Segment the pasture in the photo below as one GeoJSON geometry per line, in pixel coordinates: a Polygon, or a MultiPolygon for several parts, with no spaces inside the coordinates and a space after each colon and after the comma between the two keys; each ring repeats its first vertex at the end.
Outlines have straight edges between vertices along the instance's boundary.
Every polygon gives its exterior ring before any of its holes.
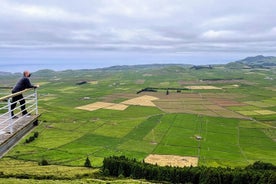
{"type": "MultiPolygon", "coordinates": [[[[255,75],[256,72],[268,75],[275,76],[273,72],[259,71],[228,70],[221,67],[210,71],[205,75],[204,71],[189,70],[187,67],[167,66],[166,67],[132,68],[121,70],[94,70],[54,72],[51,76],[46,78],[38,72],[34,74],[33,82],[42,84],[39,90],[39,110],[42,114],[39,125],[33,130],[39,133],[38,139],[30,143],[24,142],[31,134],[26,135],[2,160],[16,161],[21,161],[22,165],[31,163],[35,164],[45,159],[52,165],[77,168],[82,166],[88,156],[93,167],[101,167],[103,158],[115,155],[122,155],[142,161],[150,155],[167,155],[184,158],[197,158],[196,165],[229,167],[244,166],[259,160],[276,164],[276,134],[275,130],[276,124],[276,101],[275,92],[271,87],[276,81],[266,82],[262,75],[255,75]],[[204,87],[194,87],[189,90],[180,92],[172,91],[167,95],[165,91],[136,93],[139,90],[148,86],[165,87],[177,87],[200,86],[204,87]],[[236,80],[216,81],[200,81],[207,76],[211,78],[229,78],[233,76],[242,79],[236,80]],[[76,85],[76,81],[92,81],[82,85],[76,85]]],[[[1,167],[4,162],[0,162],[1,167]]],[[[14,82],[14,78],[10,83],[14,82]]]]}
{"type": "Polygon", "coordinates": [[[88,155],[94,166],[101,166],[103,158],[112,155],[125,155],[132,158],[142,160],[150,154],[169,155],[173,155],[190,157],[197,157],[200,165],[213,165],[230,166],[245,165],[257,159],[269,162],[275,163],[275,142],[266,135],[262,130],[268,127],[260,124],[258,128],[249,120],[212,117],[208,116],[177,113],[173,113],[167,114],[154,107],[132,106],[123,111],[101,109],[90,112],[88,111],[90,118],[83,120],[66,120],[63,122],[44,122],[34,130],[39,132],[39,139],[27,144],[22,140],[20,144],[8,154],[9,157],[18,159],[36,161],[46,159],[52,164],[62,165],[81,166],[88,155]],[[197,140],[195,136],[201,136],[202,140],[197,140]],[[135,113],[135,117],[129,115],[135,113]],[[247,127],[243,127],[245,123],[247,127]]]}

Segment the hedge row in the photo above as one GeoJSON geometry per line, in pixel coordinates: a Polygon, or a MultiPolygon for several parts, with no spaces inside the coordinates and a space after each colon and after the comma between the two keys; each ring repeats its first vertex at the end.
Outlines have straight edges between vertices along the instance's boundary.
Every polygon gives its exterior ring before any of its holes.
{"type": "Polygon", "coordinates": [[[187,183],[220,184],[225,183],[242,184],[246,183],[255,184],[259,183],[276,184],[276,168],[274,165],[261,162],[256,162],[252,165],[245,168],[234,168],[236,169],[217,167],[207,167],[203,166],[197,167],[186,167],[182,168],[176,167],[162,167],[142,162],[139,162],[134,159],[129,159],[123,156],[119,157],[115,156],[104,159],[103,164],[103,173],[107,176],[124,177],[128,177],[136,179],[144,179],[152,181],[166,182],[175,183],[187,183]]]}

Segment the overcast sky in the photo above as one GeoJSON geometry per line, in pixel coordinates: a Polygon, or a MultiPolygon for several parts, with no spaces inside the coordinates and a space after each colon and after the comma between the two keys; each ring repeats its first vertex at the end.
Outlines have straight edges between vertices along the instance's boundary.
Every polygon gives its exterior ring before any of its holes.
{"type": "Polygon", "coordinates": [[[52,63],[65,62],[89,62],[95,66],[102,62],[106,66],[116,64],[170,63],[182,63],[201,64],[220,63],[255,55],[276,55],[276,0],[263,0],[259,1],[249,0],[0,0],[0,63],[28,63],[37,64],[44,62],[52,63]]]}

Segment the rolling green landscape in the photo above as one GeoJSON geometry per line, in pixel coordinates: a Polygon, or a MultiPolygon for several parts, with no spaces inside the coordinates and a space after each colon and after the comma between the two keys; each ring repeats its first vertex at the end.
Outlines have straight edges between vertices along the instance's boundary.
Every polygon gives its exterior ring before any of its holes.
{"type": "MultiPolygon", "coordinates": [[[[82,182],[82,178],[90,178],[87,182],[105,182],[113,179],[99,178],[99,172],[105,157],[122,155],[142,161],[151,154],[190,157],[198,159],[196,166],[219,167],[244,167],[257,161],[276,164],[276,67],[245,67],[238,63],[232,63],[228,65],[216,65],[211,68],[194,69],[187,65],[155,65],[121,66],[90,70],[69,70],[63,71],[41,70],[33,73],[31,80],[35,84],[41,84],[38,90],[40,123],[0,160],[0,172],[11,176],[10,182],[17,182],[12,176],[18,174],[34,175],[43,177],[50,176],[65,182],[64,179],[73,179],[77,182],[82,182]],[[91,162],[93,169],[83,167],[87,157],[91,162]],[[137,95],[138,91],[148,87],[156,88],[156,91],[143,91],[137,95]],[[25,141],[35,133],[38,135],[36,139],[30,142],[25,141]],[[47,166],[39,166],[42,160],[47,161],[47,166]],[[180,90],[165,90],[169,88],[182,89],[180,90]]],[[[12,86],[22,74],[2,74],[0,78],[1,86],[12,86]]],[[[117,184],[126,180],[116,180],[117,184]]],[[[7,90],[2,89],[4,95],[7,90]]],[[[129,180],[134,183],[139,181],[129,180]]]]}

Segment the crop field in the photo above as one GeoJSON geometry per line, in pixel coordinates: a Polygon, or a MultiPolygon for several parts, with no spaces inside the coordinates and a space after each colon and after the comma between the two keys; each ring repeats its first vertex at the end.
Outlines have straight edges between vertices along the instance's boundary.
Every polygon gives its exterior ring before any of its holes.
{"type": "Polygon", "coordinates": [[[97,110],[102,108],[104,109],[119,110],[124,110],[129,106],[127,106],[123,104],[108,103],[106,102],[96,102],[94,103],[78,107],[75,108],[85,110],[92,111],[97,110]]]}
{"type": "Polygon", "coordinates": [[[178,167],[193,166],[197,166],[198,164],[198,158],[196,157],[185,157],[170,155],[159,155],[151,154],[145,158],[145,162],[147,163],[160,165],[161,166],[173,166],[178,167]]]}
{"type": "Polygon", "coordinates": [[[150,106],[155,106],[155,105],[152,101],[159,99],[157,98],[152,96],[144,95],[145,96],[138,97],[122,102],[123,104],[132,105],[150,106]]]}
{"type": "Polygon", "coordinates": [[[20,159],[37,161],[43,158],[49,160],[54,164],[69,165],[76,165],[80,166],[84,161],[87,154],[92,159],[95,166],[100,166],[103,157],[111,155],[125,155],[143,160],[148,154],[190,156],[199,158],[199,164],[206,165],[221,165],[230,166],[250,163],[256,158],[267,156],[261,159],[270,162],[275,162],[275,142],[265,135],[263,131],[266,127],[262,125],[257,129],[254,125],[243,128],[243,124],[250,124],[250,120],[244,120],[212,117],[199,115],[179,114],[180,113],[166,114],[154,107],[131,106],[124,111],[103,110],[97,110],[90,113],[90,120],[76,120],[64,123],[43,123],[36,129],[40,134],[40,138],[29,144],[24,144],[24,141],[9,153],[9,157],[20,159]],[[128,115],[134,112],[139,112],[135,118],[128,115]],[[203,137],[201,140],[197,140],[197,136],[203,137]],[[108,112],[113,115],[107,116],[108,112]],[[254,146],[254,150],[250,151],[254,146]]]}
{"type": "MultiPolygon", "coordinates": [[[[32,83],[40,83],[39,94],[39,111],[42,115],[38,126],[21,140],[0,162],[0,168],[3,168],[4,160],[29,164],[35,164],[45,159],[52,165],[77,168],[83,165],[87,157],[91,160],[91,164],[95,167],[101,167],[104,157],[124,155],[141,161],[153,155],[158,157],[151,160],[158,164],[174,164],[175,159],[182,166],[178,158],[190,163],[188,158],[195,159],[191,162],[195,165],[232,167],[239,166],[244,166],[259,160],[276,164],[276,97],[271,85],[275,85],[275,81],[266,82],[263,78],[267,71],[258,71],[264,75],[257,75],[253,72],[230,70],[225,74],[222,68],[207,71],[210,78],[236,76],[245,79],[222,82],[198,81],[205,76],[203,71],[190,70],[184,67],[162,67],[153,68],[117,70],[93,70],[56,72],[52,77],[45,78],[38,72],[33,75],[32,83]],[[199,86],[192,89],[179,92],[171,90],[167,95],[165,90],[154,92],[143,92],[137,95],[136,92],[148,86],[182,88],[190,86],[199,86]],[[26,139],[31,136],[35,132],[39,132],[39,137],[32,142],[26,144],[26,139]],[[89,81],[82,85],[76,85],[76,81],[89,81]],[[234,87],[223,87],[235,85],[234,87]],[[183,81],[184,77],[188,81],[183,81]]],[[[86,173],[85,169],[78,174],[86,173]]]]}
{"type": "Polygon", "coordinates": [[[185,86],[189,89],[195,90],[200,89],[223,89],[218,87],[212,86],[185,86]]]}
{"type": "Polygon", "coordinates": [[[171,95],[167,97],[160,95],[159,96],[160,99],[154,102],[159,108],[168,113],[188,113],[205,115],[216,116],[224,117],[237,118],[247,118],[240,114],[224,108],[229,106],[244,105],[240,103],[227,98],[227,94],[226,96],[225,94],[223,98],[216,98],[205,96],[204,97],[200,94],[195,93],[193,94],[177,94],[171,95]]]}
{"type": "Polygon", "coordinates": [[[155,104],[151,101],[155,100],[159,99],[158,98],[151,96],[143,95],[145,96],[142,96],[130,99],[116,104],[116,103],[98,102],[78,107],[75,108],[89,111],[92,111],[100,109],[120,110],[125,110],[128,106],[129,105],[149,106],[155,106],[155,104]]]}

